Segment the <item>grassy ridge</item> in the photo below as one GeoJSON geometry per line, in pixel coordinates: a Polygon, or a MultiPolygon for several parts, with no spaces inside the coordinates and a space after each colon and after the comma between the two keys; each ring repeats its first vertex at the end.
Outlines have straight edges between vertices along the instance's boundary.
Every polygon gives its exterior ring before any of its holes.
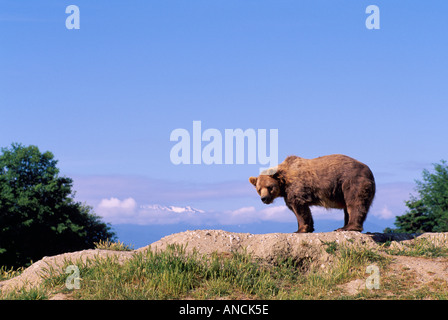
{"type": "Polygon", "coordinates": [[[80,276],[80,289],[70,290],[66,288],[67,274],[60,274],[52,270],[47,270],[47,276],[43,284],[38,288],[30,290],[21,290],[0,296],[4,299],[46,299],[57,293],[62,293],[73,299],[236,299],[388,299],[392,298],[417,299],[423,298],[440,299],[448,299],[446,282],[432,284],[427,288],[413,292],[409,290],[413,280],[410,275],[406,279],[386,275],[392,259],[390,254],[405,255],[430,255],[445,256],[448,252],[446,248],[436,248],[428,242],[422,242],[395,252],[384,245],[379,251],[360,246],[344,246],[333,243],[326,243],[326,252],[337,257],[329,268],[320,268],[307,260],[295,261],[291,259],[280,259],[272,264],[260,263],[244,252],[222,255],[203,256],[197,253],[187,254],[184,246],[170,245],[165,251],[155,253],[149,249],[139,253],[122,264],[118,264],[118,258],[113,256],[96,260],[67,262],[65,267],[72,263],[78,267],[80,276]],[[373,264],[379,268],[381,276],[381,290],[372,290],[364,289],[352,296],[347,295],[342,286],[353,279],[366,279],[369,275],[366,271],[366,267],[373,264]]]}
{"type": "MultiPolygon", "coordinates": [[[[82,278],[79,290],[70,291],[65,288],[66,274],[56,274],[51,270],[47,270],[48,275],[43,286],[33,292],[23,292],[5,298],[45,298],[56,292],[70,293],[72,298],[77,299],[213,299],[221,298],[232,299],[307,299],[334,298],[336,293],[342,291],[335,286],[365,272],[365,266],[374,262],[384,263],[385,258],[365,251],[341,249],[341,257],[336,267],[327,272],[308,267],[308,261],[279,260],[274,265],[260,264],[245,253],[234,253],[229,256],[217,255],[201,256],[197,253],[187,254],[183,246],[170,246],[163,252],[155,253],[150,250],[136,254],[133,258],[120,265],[116,257],[85,262],[74,262],[82,278]]],[[[67,262],[64,268],[71,263],[67,262]]]]}

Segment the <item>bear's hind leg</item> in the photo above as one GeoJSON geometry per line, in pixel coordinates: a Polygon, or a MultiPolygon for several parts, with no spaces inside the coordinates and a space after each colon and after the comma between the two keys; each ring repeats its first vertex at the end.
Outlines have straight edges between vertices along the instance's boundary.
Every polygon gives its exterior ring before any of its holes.
{"type": "Polygon", "coordinates": [[[335,231],[357,231],[361,232],[363,229],[363,223],[365,219],[368,211],[361,207],[357,206],[348,206],[347,209],[344,209],[345,219],[344,218],[345,225],[341,228],[340,228],[335,231]]]}

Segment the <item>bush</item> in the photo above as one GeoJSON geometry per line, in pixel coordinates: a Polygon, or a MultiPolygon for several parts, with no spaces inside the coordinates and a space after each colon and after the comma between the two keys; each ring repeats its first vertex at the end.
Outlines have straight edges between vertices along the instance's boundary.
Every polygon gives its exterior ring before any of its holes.
{"type": "Polygon", "coordinates": [[[404,215],[396,217],[396,229],[385,228],[384,232],[407,233],[442,232],[448,231],[448,167],[447,162],[442,160],[440,164],[434,164],[434,172],[432,173],[425,169],[423,172],[423,181],[416,181],[419,197],[411,196],[410,200],[406,201],[406,206],[410,209],[404,215]]]}
{"type": "Polygon", "coordinates": [[[12,144],[11,148],[2,148],[0,158],[0,266],[23,266],[44,256],[85,249],[94,247],[94,242],[107,239],[115,239],[115,234],[110,230],[110,226],[102,222],[98,216],[93,213],[92,208],[74,200],[74,194],[72,190],[72,179],[59,176],[59,170],[56,166],[57,162],[51,152],[41,153],[35,145],[26,147],[19,144],[12,144]]]}

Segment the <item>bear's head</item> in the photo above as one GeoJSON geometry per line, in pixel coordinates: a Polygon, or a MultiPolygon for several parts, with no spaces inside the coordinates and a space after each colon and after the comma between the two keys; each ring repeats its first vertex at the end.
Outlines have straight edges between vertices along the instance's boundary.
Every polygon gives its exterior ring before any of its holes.
{"type": "Polygon", "coordinates": [[[275,175],[263,175],[263,174],[258,177],[250,177],[249,182],[254,185],[257,191],[260,196],[263,203],[267,204],[271,204],[275,198],[280,197],[281,193],[280,185],[278,181],[275,177],[275,175]]]}

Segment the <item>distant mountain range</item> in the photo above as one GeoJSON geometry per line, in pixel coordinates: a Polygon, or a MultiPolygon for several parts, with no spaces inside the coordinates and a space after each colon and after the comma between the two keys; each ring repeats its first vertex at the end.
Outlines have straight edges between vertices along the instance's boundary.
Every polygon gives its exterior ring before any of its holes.
{"type": "Polygon", "coordinates": [[[203,213],[206,211],[198,209],[197,209],[190,206],[178,207],[180,206],[165,206],[157,204],[153,204],[151,205],[141,205],[140,208],[143,209],[147,209],[151,210],[160,211],[179,213],[203,213]]]}

